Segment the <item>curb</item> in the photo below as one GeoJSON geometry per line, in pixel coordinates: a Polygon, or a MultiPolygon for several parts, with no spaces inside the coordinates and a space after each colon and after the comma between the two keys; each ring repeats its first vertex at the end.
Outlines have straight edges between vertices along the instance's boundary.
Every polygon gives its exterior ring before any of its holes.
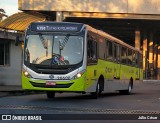
{"type": "Polygon", "coordinates": [[[143,80],[143,82],[160,82],[160,80],[143,80]]]}
{"type": "Polygon", "coordinates": [[[0,97],[4,97],[9,96],[9,93],[7,92],[0,92],[0,97]]]}

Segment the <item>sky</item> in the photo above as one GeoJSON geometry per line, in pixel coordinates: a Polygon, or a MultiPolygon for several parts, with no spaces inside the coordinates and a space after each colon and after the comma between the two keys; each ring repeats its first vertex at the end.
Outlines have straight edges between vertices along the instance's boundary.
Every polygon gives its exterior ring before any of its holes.
{"type": "Polygon", "coordinates": [[[4,9],[6,13],[6,15],[10,16],[11,15],[18,12],[18,0],[0,0],[0,8],[4,9]]]}

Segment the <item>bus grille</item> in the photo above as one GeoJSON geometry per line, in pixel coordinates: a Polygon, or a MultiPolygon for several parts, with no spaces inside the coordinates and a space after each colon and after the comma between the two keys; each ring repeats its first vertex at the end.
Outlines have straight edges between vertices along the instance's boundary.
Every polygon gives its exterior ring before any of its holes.
{"type": "Polygon", "coordinates": [[[51,85],[47,85],[44,83],[37,83],[30,81],[29,81],[32,85],[32,86],[36,87],[47,88],[68,88],[74,83],[65,84],[61,84],[51,85]]]}
{"type": "Polygon", "coordinates": [[[37,71],[37,73],[48,74],[66,74],[72,71],[72,69],[37,69],[36,73],[37,71]]]}

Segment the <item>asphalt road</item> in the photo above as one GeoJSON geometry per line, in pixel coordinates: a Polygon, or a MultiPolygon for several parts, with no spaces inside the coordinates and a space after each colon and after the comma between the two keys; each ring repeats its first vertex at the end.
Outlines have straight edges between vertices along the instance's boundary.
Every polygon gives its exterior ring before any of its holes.
{"type": "MultiPolygon", "coordinates": [[[[124,116],[129,114],[131,116],[125,116],[127,117],[131,117],[131,121],[134,116],[132,115],[137,115],[137,114],[141,116],[143,114],[144,116],[149,115],[160,118],[160,82],[145,82],[135,87],[132,94],[130,95],[122,95],[117,92],[112,93],[108,93],[102,94],[102,96],[98,99],[92,99],[90,95],[91,94],[84,94],[86,95],[71,93],[63,93],[61,94],[57,93],[55,99],[47,99],[45,94],[26,95],[18,96],[11,96],[1,97],[0,100],[0,114],[23,115],[41,115],[50,114],[49,118],[53,119],[56,117],[62,117],[66,118],[66,115],[59,116],[62,114],[71,114],[70,118],[71,118],[72,121],[77,116],[74,114],[87,114],[89,120],[94,120],[94,122],[93,123],[97,121],[96,118],[97,116],[98,120],[102,117],[103,120],[103,117],[106,123],[107,116],[109,116],[113,117],[114,120],[115,117],[116,121],[114,122],[118,122],[119,117],[124,117],[124,116]],[[53,116],[53,114],[61,114],[57,116],[53,116]],[[107,115],[106,116],[105,119],[103,115],[107,115]],[[114,115],[117,114],[119,115],[114,115]],[[121,115],[123,116],[118,116],[121,115]]],[[[83,119],[87,119],[86,115],[82,115],[77,118],[83,119]]],[[[63,122],[67,123],[68,122],[63,120],[62,122],[63,122]]],[[[59,121],[61,119],[58,119],[58,123],[59,121]]],[[[111,123],[114,121],[112,120],[111,120],[111,123]]],[[[68,120],[70,119],[65,119],[68,120]]],[[[145,120],[141,121],[142,122],[145,120]]],[[[151,120],[147,121],[148,122],[151,120]]],[[[128,120],[127,123],[129,122],[128,120]]]]}

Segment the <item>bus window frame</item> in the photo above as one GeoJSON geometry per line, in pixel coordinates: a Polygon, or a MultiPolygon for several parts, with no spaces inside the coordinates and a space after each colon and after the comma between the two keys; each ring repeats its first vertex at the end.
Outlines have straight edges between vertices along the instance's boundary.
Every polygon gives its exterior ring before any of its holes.
{"type": "Polygon", "coordinates": [[[128,65],[128,59],[127,61],[128,57],[128,47],[127,47],[123,45],[121,45],[121,51],[120,55],[121,59],[120,62],[121,60],[121,64],[126,65],[128,65]],[[124,47],[126,51],[126,56],[125,60],[124,58],[125,62],[122,62],[122,59],[123,55],[122,57],[123,49],[124,47]]]}
{"type": "Polygon", "coordinates": [[[114,57],[114,51],[113,47],[113,41],[112,41],[108,39],[106,39],[106,60],[109,61],[113,62],[114,60],[113,61],[114,57]],[[112,44],[111,48],[112,46],[112,49],[110,51],[112,51],[112,55],[109,55],[109,49],[108,43],[111,43],[112,44]],[[109,58],[110,57],[112,58],[109,58]]]}
{"type": "Polygon", "coordinates": [[[128,66],[132,66],[133,62],[133,50],[129,48],[128,47],[127,56],[128,61],[127,59],[127,64],[128,66]],[[129,51],[132,51],[130,52],[131,54],[131,60],[129,57],[129,51]]]}
{"type": "MultiPolygon", "coordinates": [[[[98,62],[98,47],[97,38],[96,34],[90,31],[88,31],[87,34],[87,63],[88,67],[90,65],[96,65],[98,62]],[[91,56],[89,56],[88,57],[89,51],[88,53],[89,49],[88,51],[89,46],[89,42],[91,42],[91,48],[93,49],[90,49],[95,51],[95,54],[91,54],[91,56]],[[93,57],[92,56],[93,55],[95,55],[95,58],[93,57]],[[93,45],[94,47],[95,48],[92,47],[93,45]]],[[[90,51],[91,53],[94,51],[90,51]]]]}
{"type": "Polygon", "coordinates": [[[105,38],[99,35],[97,35],[98,47],[98,59],[105,60],[106,58],[106,51],[105,38]]]}
{"type": "Polygon", "coordinates": [[[138,68],[143,68],[143,55],[142,54],[138,52],[137,55],[138,53],[138,60],[139,58],[138,63],[138,68]]]}
{"type": "Polygon", "coordinates": [[[115,43],[115,42],[113,43],[113,58],[115,63],[118,63],[119,64],[120,63],[120,53],[122,53],[120,52],[120,45],[118,43],[115,43]],[[117,53],[115,54],[115,52],[117,53]],[[116,56],[115,55],[116,55],[116,56]]]}

